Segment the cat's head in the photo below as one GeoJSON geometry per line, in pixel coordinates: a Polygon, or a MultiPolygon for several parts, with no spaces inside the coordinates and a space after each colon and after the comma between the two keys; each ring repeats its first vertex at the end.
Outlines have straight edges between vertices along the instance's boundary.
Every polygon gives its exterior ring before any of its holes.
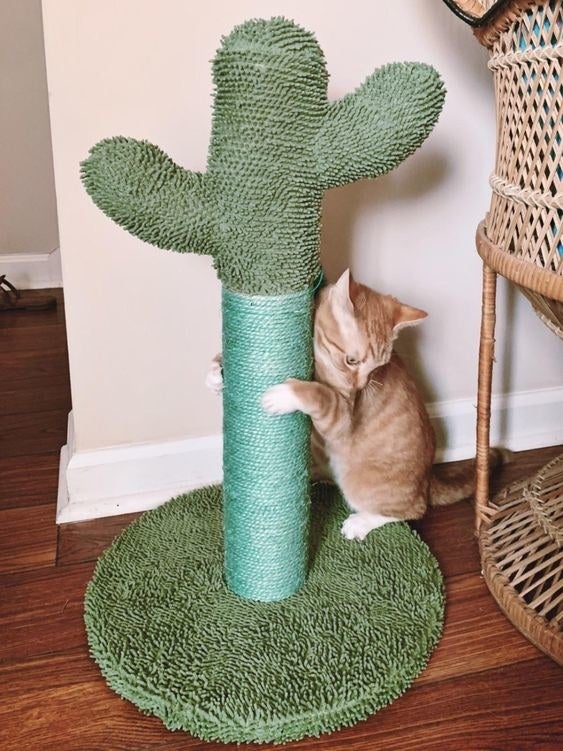
{"type": "Polygon", "coordinates": [[[315,353],[315,378],[343,392],[350,393],[364,389],[373,371],[389,362],[396,337],[402,328],[415,325],[427,317],[427,313],[419,309],[403,304],[393,297],[380,294],[355,281],[347,269],[335,284],[326,286],[319,295],[315,317],[314,349],[315,353]]]}

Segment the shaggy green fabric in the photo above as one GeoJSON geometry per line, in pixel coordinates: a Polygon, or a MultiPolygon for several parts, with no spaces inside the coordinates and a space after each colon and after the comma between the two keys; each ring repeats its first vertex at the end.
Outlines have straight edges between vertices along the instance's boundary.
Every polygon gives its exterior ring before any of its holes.
{"type": "Polygon", "coordinates": [[[399,696],[422,670],[441,633],[443,617],[442,579],[437,563],[424,543],[405,523],[393,523],[371,533],[364,542],[346,541],[338,531],[346,513],[334,488],[324,485],[314,487],[309,579],[297,595],[275,603],[250,602],[231,594],[222,583],[222,513],[220,488],[206,488],[178,498],[146,514],[126,529],[99,561],[86,594],[85,617],[91,651],[112,689],[144,711],[159,716],[169,729],[183,729],[203,739],[230,742],[281,742],[331,731],[361,720],[399,696]]]}
{"type": "Polygon", "coordinates": [[[250,294],[275,295],[311,287],[319,271],[320,215],[322,194],[326,189],[360,179],[377,177],[397,166],[424,141],[437,119],[443,105],[444,87],[433,67],[417,63],[388,64],[376,71],[354,92],[335,102],[327,101],[327,74],[324,56],[313,35],[284,18],[245,22],[224,39],[213,63],[215,102],[207,169],[204,174],[186,171],[149,142],[119,137],[105,140],[94,146],[81,168],[85,188],[102,211],[139,238],[165,249],[211,254],[222,282],[232,290],[250,294]]]}

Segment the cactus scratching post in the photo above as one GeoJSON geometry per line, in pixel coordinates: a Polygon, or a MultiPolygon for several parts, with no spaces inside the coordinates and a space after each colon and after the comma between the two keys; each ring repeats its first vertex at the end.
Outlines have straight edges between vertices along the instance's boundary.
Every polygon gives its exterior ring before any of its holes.
{"type": "MultiPolygon", "coordinates": [[[[317,587],[338,576],[336,561],[360,550],[359,577],[374,570],[373,546],[354,547],[336,537],[332,550],[319,527],[307,585],[309,510],[309,425],[302,414],[271,417],[261,411],[260,400],[265,389],[290,377],[308,379],[312,371],[312,298],[319,271],[320,204],[324,190],[359,179],[376,177],[392,169],[423,142],[438,117],[445,92],[434,69],[417,63],[390,64],[376,71],[355,91],[337,102],[327,101],[327,73],[323,54],[312,35],[283,18],[245,22],[223,40],[214,62],[215,108],[206,173],[186,172],[152,144],[125,138],[111,138],[96,145],[82,166],[83,183],[96,204],[112,219],[138,237],[164,249],[210,254],[223,285],[224,435],[223,535],[221,540],[210,537],[203,555],[188,529],[175,541],[174,567],[183,561],[183,575],[168,584],[189,603],[132,641],[132,620],[152,621],[147,612],[165,585],[153,560],[151,585],[137,592],[140,570],[129,558],[142,545],[147,559],[165,560],[171,521],[180,504],[196,528],[201,505],[222,502],[218,492],[197,492],[150,513],[124,533],[98,565],[86,599],[86,619],[91,648],[111,686],[143,708],[158,714],[169,727],[183,727],[206,738],[229,740],[284,740],[350,723],[398,695],[421,668],[439,632],[442,602],[438,571],[429,554],[422,554],[426,574],[424,615],[433,625],[424,628],[417,656],[383,694],[345,698],[341,657],[332,671],[318,663],[327,680],[320,692],[313,691],[307,671],[296,677],[287,664],[275,680],[297,685],[299,696],[283,691],[284,701],[268,694],[266,678],[248,666],[248,674],[265,692],[262,697],[234,683],[225,664],[215,669],[186,645],[197,639],[205,655],[217,649],[217,628],[233,651],[223,657],[239,667],[248,634],[272,649],[281,663],[299,664],[280,640],[284,631],[306,652],[316,633],[310,619],[327,618],[331,628],[353,628],[344,600],[317,587]],[[168,664],[178,642],[204,673],[207,689],[198,688],[182,673],[182,686],[171,693],[170,675],[161,671],[160,689],[142,687],[137,675],[157,663],[168,664]],[[123,610],[115,585],[121,592],[129,576],[128,609],[123,610]],[[217,555],[224,556],[223,579],[217,576],[217,555]],[[190,572],[190,557],[195,556],[202,573],[190,572]],[[309,691],[309,710],[298,704],[309,691]],[[323,574],[311,585],[316,564],[323,574]],[[152,543],[145,533],[156,522],[152,543]],[[109,625],[108,610],[120,616],[109,625]],[[224,677],[211,689],[218,672],[224,677]],[[136,591],[140,604],[129,601],[136,591]]],[[[392,525],[403,532],[382,529],[377,535],[404,536],[419,553],[421,544],[403,525],[392,525]]],[[[381,640],[380,623],[372,618],[372,638],[381,640]]],[[[218,532],[209,510],[209,529],[218,532]]]]}

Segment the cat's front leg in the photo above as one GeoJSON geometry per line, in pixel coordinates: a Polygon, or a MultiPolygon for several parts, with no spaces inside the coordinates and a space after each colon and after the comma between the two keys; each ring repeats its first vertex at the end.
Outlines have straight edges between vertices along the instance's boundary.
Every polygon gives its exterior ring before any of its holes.
{"type": "Polygon", "coordinates": [[[300,411],[310,416],[316,429],[324,439],[332,438],[348,424],[348,411],[343,399],[328,386],[316,382],[302,381],[295,379],[290,379],[284,383],[269,388],[264,394],[262,400],[262,405],[265,411],[273,415],[279,415],[288,414],[295,411],[300,411]]]}
{"type": "Polygon", "coordinates": [[[297,392],[296,384],[306,384],[296,379],[289,379],[288,381],[271,387],[263,394],[262,401],[263,409],[271,415],[283,415],[298,411],[306,412],[304,401],[299,396],[297,392]]]}

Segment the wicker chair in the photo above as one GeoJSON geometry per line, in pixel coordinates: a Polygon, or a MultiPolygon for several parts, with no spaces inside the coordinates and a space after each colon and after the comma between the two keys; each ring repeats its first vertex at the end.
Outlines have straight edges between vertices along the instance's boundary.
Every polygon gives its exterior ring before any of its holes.
{"type": "Polygon", "coordinates": [[[490,180],[493,193],[489,212],[477,230],[476,245],[483,262],[483,299],[479,363],[477,451],[476,523],[484,575],[490,590],[505,614],[531,641],[562,665],[563,659],[563,455],[546,465],[534,476],[509,487],[490,500],[488,459],[491,388],[494,347],[496,276],[500,274],[519,286],[543,322],[563,339],[563,186],[563,0],[510,0],[498,3],[471,1],[456,3],[456,12],[475,27],[475,35],[490,51],[489,69],[493,72],[497,107],[497,150],[495,168],[490,180]]]}

